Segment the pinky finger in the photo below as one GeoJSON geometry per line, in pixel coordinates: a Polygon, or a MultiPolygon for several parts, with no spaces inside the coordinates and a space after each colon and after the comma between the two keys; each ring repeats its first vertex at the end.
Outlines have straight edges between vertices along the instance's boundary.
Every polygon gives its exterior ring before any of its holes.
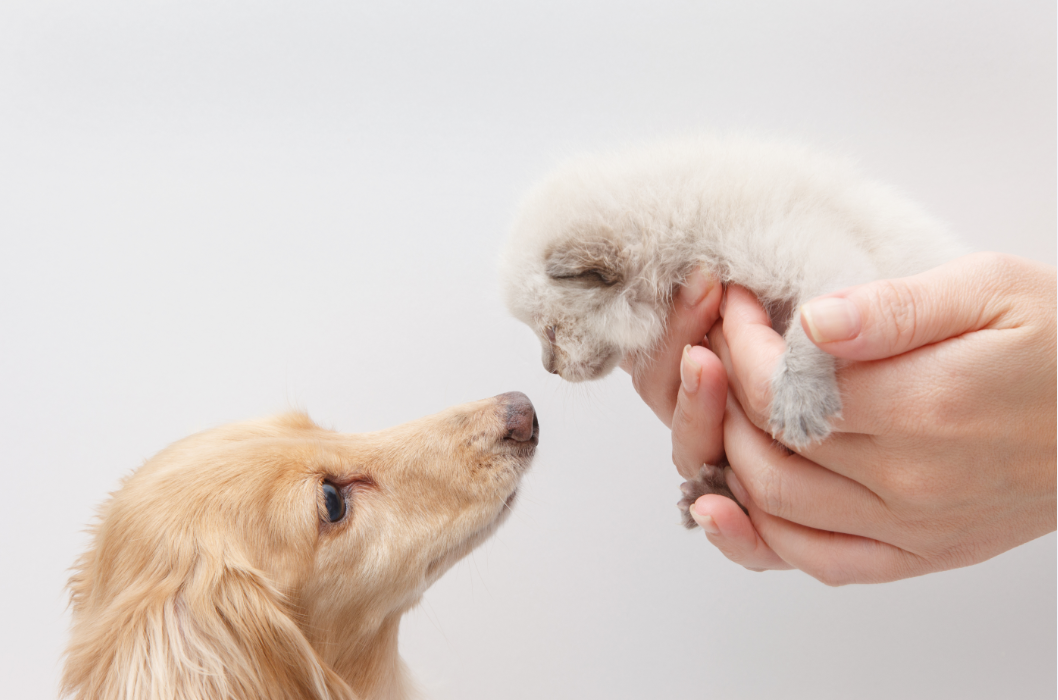
{"type": "Polygon", "coordinates": [[[753,523],[762,538],[782,560],[829,586],[838,586],[856,583],[882,583],[916,576],[932,570],[927,560],[915,554],[883,542],[859,536],[813,529],[769,515],[750,503],[749,508],[753,523]]]}
{"type": "Polygon", "coordinates": [[[723,496],[712,494],[700,497],[691,507],[690,514],[706,534],[708,540],[730,560],[752,571],[783,570],[794,568],[775,553],[758,533],[750,519],[734,501],[723,496]]]}

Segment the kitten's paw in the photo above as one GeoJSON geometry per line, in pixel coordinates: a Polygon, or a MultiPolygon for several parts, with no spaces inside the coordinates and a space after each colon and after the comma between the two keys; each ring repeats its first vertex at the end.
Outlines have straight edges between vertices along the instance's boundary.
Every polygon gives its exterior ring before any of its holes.
{"type": "Polygon", "coordinates": [[[682,523],[687,529],[694,529],[697,525],[690,513],[690,509],[699,497],[706,494],[718,494],[739,503],[727,486],[724,471],[726,463],[718,465],[712,465],[706,464],[702,466],[698,475],[693,479],[683,482],[680,487],[683,497],[678,501],[677,505],[682,514],[682,523]]]}
{"type": "Polygon", "coordinates": [[[772,382],[772,400],[769,424],[772,435],[795,450],[802,448],[813,442],[826,438],[831,431],[830,419],[841,414],[840,394],[833,376],[814,376],[786,371],[781,371],[772,382]]]}

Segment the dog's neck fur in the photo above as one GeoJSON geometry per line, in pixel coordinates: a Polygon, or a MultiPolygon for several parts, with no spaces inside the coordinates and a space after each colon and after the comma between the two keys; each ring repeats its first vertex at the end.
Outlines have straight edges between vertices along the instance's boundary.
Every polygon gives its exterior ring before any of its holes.
{"type": "Polygon", "coordinates": [[[397,613],[384,620],[380,626],[370,631],[355,633],[340,644],[326,645],[336,652],[333,659],[325,658],[326,663],[355,691],[357,697],[375,700],[409,700],[416,695],[410,676],[398,650],[398,636],[401,613],[397,613]]]}

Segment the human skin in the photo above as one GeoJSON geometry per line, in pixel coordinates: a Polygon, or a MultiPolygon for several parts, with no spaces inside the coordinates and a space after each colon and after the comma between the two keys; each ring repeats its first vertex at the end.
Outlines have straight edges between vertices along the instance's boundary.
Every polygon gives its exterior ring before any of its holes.
{"type": "Polygon", "coordinates": [[[702,463],[715,463],[727,453],[729,487],[748,509],[748,517],[732,500],[716,495],[701,496],[690,511],[711,542],[733,561],[753,570],[798,568],[829,585],[890,581],[978,563],[1055,529],[1056,268],[1005,255],[989,253],[970,255],[914,277],[870,283],[828,295],[804,305],[800,320],[809,336],[822,349],[849,362],[837,372],[844,406],[830,437],[792,454],[766,432],[771,374],[785,346],[751,292],[732,285],[723,296],[720,286],[699,272],[678,292],[664,341],[651,361],[628,367],[637,391],[672,431],[674,464],[684,477],[694,476],[702,463]]]}

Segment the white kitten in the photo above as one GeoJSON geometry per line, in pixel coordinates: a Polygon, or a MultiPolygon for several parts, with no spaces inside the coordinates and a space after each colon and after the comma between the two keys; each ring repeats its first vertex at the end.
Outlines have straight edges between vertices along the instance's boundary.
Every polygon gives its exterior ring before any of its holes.
{"type": "MultiPolygon", "coordinates": [[[[960,255],[964,250],[937,221],[888,187],[866,179],[849,163],[794,145],[737,138],[702,138],[665,143],[614,154],[580,157],[565,164],[534,188],[522,203],[503,260],[506,301],[512,313],[533,328],[542,342],[544,367],[570,381],[601,378],[630,353],[648,355],[662,335],[674,291],[695,268],[702,267],[723,282],[742,285],[755,292],[771,315],[773,326],[784,335],[787,349],[772,379],[771,432],[794,449],[829,435],[829,418],[840,414],[841,402],[835,379],[835,359],[811,344],[794,316],[803,301],[855,284],[918,273],[960,255]]],[[[707,492],[727,491],[713,482],[707,492]]]]}

